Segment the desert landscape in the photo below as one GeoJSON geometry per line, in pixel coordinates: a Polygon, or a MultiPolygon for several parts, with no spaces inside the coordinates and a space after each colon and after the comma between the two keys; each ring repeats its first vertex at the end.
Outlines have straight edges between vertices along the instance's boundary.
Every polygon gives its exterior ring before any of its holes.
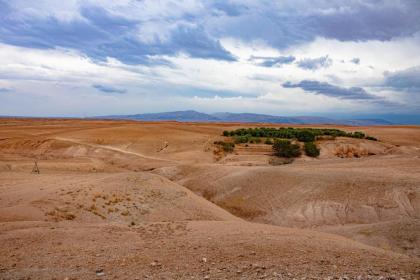
{"type": "Polygon", "coordinates": [[[66,0],[0,0],[0,280],[214,279],[359,280],[420,280],[420,0],[329,0],[210,0],[66,0]]]}
{"type": "Polygon", "coordinates": [[[313,279],[420,279],[420,126],[367,126],[363,127],[320,125],[296,125],[292,127],[337,128],[347,132],[362,131],[379,141],[345,137],[316,139],[321,154],[315,158],[302,155],[288,164],[274,164],[272,146],[265,143],[236,143],[232,151],[225,152],[217,143],[233,138],[223,135],[223,131],[263,126],[272,128],[287,127],[282,125],[234,123],[143,122],[117,120],[2,118],[0,124],[0,279],[313,279]],[[33,170],[36,162],[40,174],[33,170]]]}

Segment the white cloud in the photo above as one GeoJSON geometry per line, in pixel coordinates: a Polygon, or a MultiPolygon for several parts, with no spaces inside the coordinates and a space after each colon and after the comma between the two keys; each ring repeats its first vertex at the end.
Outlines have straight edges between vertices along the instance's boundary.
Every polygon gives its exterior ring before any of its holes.
{"type": "Polygon", "coordinates": [[[20,83],[24,80],[36,80],[48,82],[54,82],[67,83],[70,85],[77,85],[90,84],[94,82],[108,82],[112,83],[133,82],[139,83],[146,80],[144,75],[137,72],[129,71],[121,67],[122,64],[111,59],[108,63],[96,63],[89,58],[78,52],[66,49],[38,50],[12,46],[3,44],[0,44],[0,59],[2,62],[0,65],[0,78],[11,81],[16,80],[20,83]]]}
{"type": "MultiPolygon", "coordinates": [[[[361,86],[371,93],[403,106],[410,106],[410,101],[405,94],[378,87],[384,79],[383,71],[395,71],[420,65],[420,57],[416,48],[419,41],[418,37],[382,42],[377,41],[355,42],[348,42],[319,38],[313,42],[290,49],[279,51],[262,42],[246,42],[225,38],[220,43],[239,59],[233,62],[194,58],[181,54],[173,56],[155,56],[149,58],[169,60],[174,67],[138,65],[127,65],[112,57],[104,62],[95,61],[75,50],[61,49],[39,50],[0,44],[0,87],[13,88],[13,94],[8,94],[7,109],[4,104],[0,108],[0,114],[40,114],[44,112],[59,113],[73,115],[150,112],[178,109],[200,109],[207,112],[218,111],[245,111],[278,114],[305,114],[337,111],[354,112],[363,110],[371,112],[382,110],[381,105],[351,100],[344,101],[321,95],[314,95],[299,89],[283,89],[282,84],[287,81],[296,82],[303,80],[314,80],[327,82],[344,87],[361,86]],[[280,67],[262,67],[248,59],[252,56],[272,57],[294,55],[297,60],[309,57],[313,58],[328,55],[334,62],[329,68],[323,68],[316,71],[308,71],[297,67],[296,62],[280,67]],[[227,91],[237,95],[229,97],[184,97],[181,90],[171,92],[171,86],[209,90],[216,94],[227,91]],[[92,84],[104,84],[128,90],[124,96],[104,96],[92,88],[92,84]],[[31,100],[36,104],[42,103],[38,109],[33,106],[13,106],[13,96],[31,100]],[[361,58],[358,65],[349,61],[355,57],[361,58]]],[[[5,100],[3,95],[0,100],[5,100]]]]}

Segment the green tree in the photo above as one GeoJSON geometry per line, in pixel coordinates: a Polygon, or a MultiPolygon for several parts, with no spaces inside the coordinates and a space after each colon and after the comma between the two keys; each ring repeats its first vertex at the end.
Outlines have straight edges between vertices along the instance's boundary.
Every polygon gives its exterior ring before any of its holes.
{"type": "Polygon", "coordinates": [[[301,131],[297,132],[296,138],[301,142],[313,142],[315,140],[315,136],[313,132],[306,130],[301,131]]]}
{"type": "Polygon", "coordinates": [[[318,157],[320,153],[320,149],[318,148],[314,142],[305,142],[304,147],[305,153],[307,156],[314,157],[318,157]]]}
{"type": "Polygon", "coordinates": [[[281,157],[291,158],[295,157],[299,157],[301,155],[300,146],[296,144],[292,144],[289,140],[276,140],[273,145],[274,155],[281,157]]]}

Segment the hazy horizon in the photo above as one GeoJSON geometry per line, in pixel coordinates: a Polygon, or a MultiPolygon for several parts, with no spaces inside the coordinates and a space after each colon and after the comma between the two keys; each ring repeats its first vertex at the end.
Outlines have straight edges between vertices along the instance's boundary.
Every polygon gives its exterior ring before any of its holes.
{"type": "Polygon", "coordinates": [[[323,114],[301,115],[293,115],[271,114],[258,113],[244,112],[202,112],[194,110],[182,110],[178,111],[174,111],[160,112],[162,111],[128,114],[114,114],[75,116],[53,115],[36,116],[32,115],[0,115],[0,117],[11,118],[67,118],[71,119],[84,118],[98,118],[103,117],[122,116],[126,116],[154,114],[162,114],[178,112],[186,112],[193,111],[199,113],[207,114],[211,116],[214,115],[227,113],[228,114],[252,114],[291,118],[300,117],[304,117],[325,118],[339,121],[340,120],[363,120],[374,119],[387,121],[393,124],[398,125],[420,125],[420,115],[389,114],[387,115],[380,114],[376,115],[363,115],[355,116],[343,114],[323,114]]]}

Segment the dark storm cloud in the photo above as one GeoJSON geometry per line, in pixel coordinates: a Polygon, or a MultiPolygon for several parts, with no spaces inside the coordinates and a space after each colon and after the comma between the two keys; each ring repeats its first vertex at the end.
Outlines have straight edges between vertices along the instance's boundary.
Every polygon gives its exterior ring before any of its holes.
{"type": "Polygon", "coordinates": [[[215,26],[210,25],[209,29],[213,30],[213,34],[239,38],[246,41],[251,40],[263,40],[272,46],[280,49],[284,49],[294,45],[312,41],[318,37],[322,37],[344,41],[359,41],[376,40],[385,41],[406,36],[411,36],[420,31],[420,1],[413,0],[403,1],[392,0],[388,1],[362,1],[351,0],[347,1],[284,1],[280,2],[270,1],[260,1],[256,3],[248,3],[248,9],[239,16],[227,18],[222,22],[215,20],[215,26]]]}
{"type": "Polygon", "coordinates": [[[174,29],[169,40],[165,42],[155,42],[147,44],[137,39],[135,32],[141,22],[115,15],[100,7],[82,6],[79,11],[82,18],[69,21],[61,21],[54,17],[38,18],[31,18],[19,17],[10,12],[11,8],[4,2],[0,2],[0,4],[8,8],[0,11],[0,42],[26,47],[42,49],[60,47],[76,49],[95,59],[103,60],[107,57],[114,57],[127,64],[153,64],[157,60],[150,60],[149,55],[172,55],[183,52],[193,57],[231,61],[236,59],[223,48],[218,40],[210,38],[203,28],[194,26],[180,26],[174,29]]]}
{"type": "Polygon", "coordinates": [[[324,82],[306,80],[301,81],[301,82],[294,84],[290,82],[283,83],[283,88],[300,88],[307,92],[334,97],[342,99],[365,100],[372,99],[376,99],[376,97],[370,94],[360,87],[354,87],[346,88],[337,86],[324,82]]]}
{"type": "Polygon", "coordinates": [[[113,93],[122,94],[126,93],[126,89],[118,88],[112,86],[106,85],[96,84],[91,86],[98,90],[105,93],[109,93],[111,94],[113,93]]]}
{"type": "Polygon", "coordinates": [[[420,93],[420,66],[416,66],[418,67],[414,67],[401,71],[393,72],[389,72],[385,73],[385,86],[393,88],[399,90],[412,91],[420,93]]]}
{"type": "MultiPolygon", "coordinates": [[[[48,16],[23,16],[20,9],[15,7],[13,2],[0,0],[0,42],[32,48],[49,48],[62,47],[76,49],[93,58],[103,60],[107,57],[114,57],[128,64],[155,64],[147,56],[154,55],[175,55],[181,52],[193,57],[231,61],[236,60],[219,42],[220,38],[229,37],[246,41],[261,40],[278,49],[284,49],[297,44],[310,42],[318,37],[332,38],[342,41],[389,40],[400,37],[412,35],[420,31],[420,1],[415,0],[399,1],[395,0],[383,1],[372,0],[368,1],[286,1],[197,1],[204,9],[190,10],[185,4],[185,12],[180,15],[165,14],[157,21],[148,21],[144,16],[125,18],[122,13],[117,14],[110,10],[81,2],[77,17],[68,21],[61,20],[52,15],[48,16]],[[146,43],[138,38],[137,30],[145,24],[154,24],[158,27],[163,21],[176,27],[170,30],[168,40],[146,43]]],[[[304,69],[316,69],[308,62],[302,62],[304,69]]],[[[271,67],[277,63],[273,60],[267,62],[262,66],[271,67]]],[[[144,11],[141,7],[143,2],[137,2],[139,11],[144,11]]],[[[36,10],[36,6],[28,4],[26,8],[36,10]]]]}
{"type": "Polygon", "coordinates": [[[358,65],[359,63],[360,65],[360,58],[354,58],[349,61],[351,62],[358,65]]]}
{"type": "Polygon", "coordinates": [[[311,17],[320,35],[344,41],[355,41],[376,40],[385,41],[393,38],[412,35],[420,30],[420,1],[415,0],[399,1],[373,1],[349,1],[343,4],[343,8],[334,13],[330,13],[323,15],[316,15],[311,17]]]}
{"type": "Polygon", "coordinates": [[[328,55],[327,56],[316,58],[305,58],[297,62],[297,66],[303,69],[310,70],[316,70],[322,68],[327,68],[331,66],[332,64],[332,59],[329,58],[328,55]]]}
{"type": "Polygon", "coordinates": [[[252,61],[258,62],[257,63],[257,65],[265,67],[273,67],[280,66],[286,64],[290,64],[294,62],[296,58],[293,56],[289,56],[269,57],[263,57],[253,56],[249,59],[252,61]]]}

